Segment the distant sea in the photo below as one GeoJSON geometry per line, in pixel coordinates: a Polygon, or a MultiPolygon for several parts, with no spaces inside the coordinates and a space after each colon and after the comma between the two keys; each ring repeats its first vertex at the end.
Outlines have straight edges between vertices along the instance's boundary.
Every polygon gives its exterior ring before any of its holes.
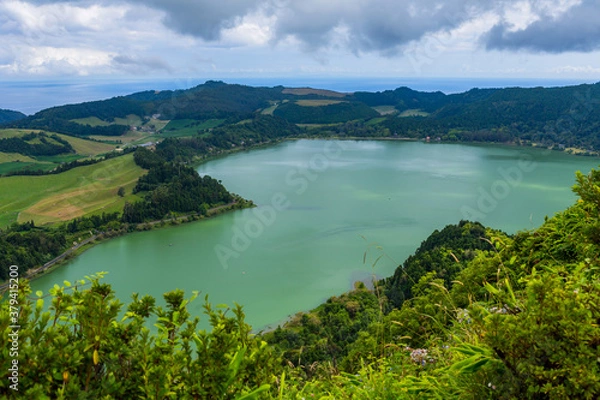
{"type": "MultiPolygon", "coordinates": [[[[88,79],[81,78],[73,81],[60,80],[52,81],[33,80],[29,81],[0,81],[0,108],[20,111],[26,114],[32,114],[43,109],[56,106],[110,98],[146,90],[168,90],[187,89],[202,83],[209,79],[188,79],[126,80],[88,79]]],[[[473,88],[534,87],[541,86],[546,87],[575,85],[583,83],[593,83],[597,81],[568,79],[554,80],[549,79],[467,78],[330,78],[297,78],[284,77],[280,78],[228,78],[218,79],[228,83],[236,83],[254,86],[262,86],[311,87],[345,92],[364,91],[381,91],[404,86],[421,91],[440,91],[447,94],[463,92],[473,88]]]]}

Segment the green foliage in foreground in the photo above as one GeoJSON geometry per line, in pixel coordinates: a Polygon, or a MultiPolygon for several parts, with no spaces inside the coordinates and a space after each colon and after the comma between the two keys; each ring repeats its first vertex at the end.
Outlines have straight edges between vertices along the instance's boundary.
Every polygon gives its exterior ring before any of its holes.
{"type": "Polygon", "coordinates": [[[511,236],[466,222],[433,234],[412,259],[415,267],[407,298],[397,307],[389,303],[378,284],[373,292],[358,284],[352,292],[331,299],[310,313],[303,313],[275,331],[259,336],[252,335],[239,306],[229,316],[226,308],[204,305],[212,327],[210,332],[196,330],[198,320],[189,317],[185,295],[178,290],[165,294],[166,307],[156,307],[152,298],[135,295],[123,318],[119,317],[121,308],[110,287],[90,277],[91,288],[69,285],[53,288],[50,300],[29,293],[26,283],[21,282],[18,293],[9,292],[0,309],[0,368],[6,372],[11,365],[11,300],[19,305],[19,395],[10,389],[8,378],[0,381],[0,392],[9,398],[228,399],[503,399],[594,399],[600,396],[600,230],[599,174],[595,171],[586,176],[579,173],[573,190],[582,197],[575,205],[545,222],[539,229],[511,236]],[[474,248],[469,233],[480,232],[486,248],[474,248]],[[453,263],[452,280],[446,280],[449,269],[438,268],[443,262],[453,263]],[[446,247],[453,243],[447,262],[437,249],[446,247]],[[146,326],[155,320],[158,331],[153,334],[146,326]],[[433,269],[422,263],[435,254],[433,269]],[[44,311],[44,301],[51,301],[48,311],[44,311]]]}
{"type": "Polygon", "coordinates": [[[221,307],[213,309],[207,301],[204,308],[213,329],[209,332],[196,330],[198,318],[191,319],[186,307],[192,299],[185,299],[183,291],[177,290],[165,294],[166,308],[155,306],[155,300],[149,296],[139,297],[136,293],[123,318],[119,317],[122,306],[109,285],[100,283],[97,277],[52,289],[50,299],[45,299],[39,291],[33,301],[27,284],[21,284],[18,293],[8,295],[8,300],[3,303],[0,318],[3,344],[0,355],[0,364],[3,371],[8,371],[13,363],[6,340],[12,331],[9,304],[11,299],[20,306],[18,340],[18,365],[19,369],[18,392],[11,389],[9,379],[1,379],[0,392],[12,398],[44,399],[48,398],[71,399],[238,399],[268,390],[279,367],[270,347],[266,343],[250,333],[250,328],[244,321],[244,314],[238,305],[232,310],[221,307]],[[148,321],[155,321],[158,332],[153,335],[147,327],[148,321]],[[44,301],[50,301],[51,305],[46,312],[44,301]],[[83,288],[89,282],[91,287],[83,288]]]}
{"type": "Polygon", "coordinates": [[[358,299],[353,292],[343,296],[345,306],[329,310],[324,305],[289,322],[266,336],[267,340],[283,352],[284,362],[299,365],[294,372],[304,383],[296,388],[299,398],[312,394],[319,398],[335,399],[358,398],[441,398],[550,398],[554,399],[597,398],[600,394],[600,306],[600,281],[598,270],[600,263],[600,174],[593,170],[589,175],[577,174],[577,183],[573,189],[582,198],[575,205],[552,218],[536,230],[511,236],[467,222],[434,232],[391,278],[384,282],[385,293],[393,297],[378,296],[383,312],[378,314],[369,299],[352,305],[352,309],[370,310],[361,315],[366,328],[345,337],[346,342],[332,340],[333,334],[343,328],[322,326],[317,322],[348,319],[346,329],[357,322],[347,312],[349,303],[358,299]],[[301,363],[300,355],[306,358],[326,343],[329,349],[341,346],[334,359],[321,352],[319,362],[301,363]],[[312,334],[323,331],[328,333],[312,340],[312,334]]]}

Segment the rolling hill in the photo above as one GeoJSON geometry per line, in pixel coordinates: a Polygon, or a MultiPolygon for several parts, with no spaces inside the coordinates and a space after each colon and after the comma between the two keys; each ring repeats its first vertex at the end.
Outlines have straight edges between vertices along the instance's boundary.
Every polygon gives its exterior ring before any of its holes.
{"type": "Polygon", "coordinates": [[[25,118],[27,116],[21,112],[9,110],[4,109],[0,109],[0,124],[14,121],[25,118]]]}
{"type": "Polygon", "coordinates": [[[447,141],[478,141],[532,143],[563,148],[576,147],[594,151],[600,149],[600,114],[597,110],[600,103],[600,83],[565,87],[543,88],[523,88],[473,89],[463,93],[447,95],[441,92],[419,92],[406,87],[378,92],[341,93],[311,88],[255,87],[211,81],[189,89],[170,91],[147,91],[105,100],[50,108],[25,118],[8,123],[12,128],[43,129],[74,136],[120,137],[136,129],[159,135],[170,121],[187,121],[170,125],[170,137],[193,136],[209,132],[216,125],[210,121],[217,121],[221,128],[252,118],[260,113],[273,115],[293,123],[312,126],[308,133],[317,135],[426,138],[430,137],[447,141]],[[339,124],[336,128],[321,126],[339,124]]]}

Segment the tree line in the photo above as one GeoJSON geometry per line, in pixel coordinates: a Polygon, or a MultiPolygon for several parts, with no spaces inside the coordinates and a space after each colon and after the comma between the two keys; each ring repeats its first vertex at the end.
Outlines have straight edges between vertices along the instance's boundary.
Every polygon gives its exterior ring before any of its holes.
{"type": "Polygon", "coordinates": [[[149,168],[148,173],[139,179],[134,189],[134,193],[145,192],[144,200],[132,203],[126,203],[123,212],[122,221],[128,223],[138,223],[151,220],[161,219],[170,213],[188,213],[193,212],[203,216],[210,208],[218,205],[227,204],[233,201],[233,197],[220,182],[208,176],[201,177],[194,168],[182,164],[168,161],[159,154],[143,148],[138,148],[134,155],[135,162],[143,168],[149,168]]]}
{"type": "Polygon", "coordinates": [[[74,153],[74,149],[69,142],[54,134],[48,135],[43,132],[38,133],[33,132],[19,137],[13,137],[0,139],[0,152],[21,154],[27,156],[52,156],[69,153],[74,153]],[[30,143],[28,142],[35,139],[39,139],[39,143],[30,143]]]}

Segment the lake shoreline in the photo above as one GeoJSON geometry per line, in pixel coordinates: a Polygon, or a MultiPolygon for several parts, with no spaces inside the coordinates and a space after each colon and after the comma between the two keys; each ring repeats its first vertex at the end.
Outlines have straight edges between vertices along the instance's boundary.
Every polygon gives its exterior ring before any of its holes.
{"type": "MultiPolygon", "coordinates": [[[[574,153],[556,150],[533,144],[506,143],[470,142],[428,141],[421,139],[402,137],[317,137],[313,136],[307,137],[299,136],[278,139],[245,147],[241,147],[220,152],[220,153],[194,159],[191,163],[194,169],[207,162],[224,158],[230,155],[272,147],[287,142],[293,142],[301,140],[318,141],[329,141],[334,140],[363,142],[367,141],[402,142],[420,142],[430,144],[450,144],[480,146],[496,146],[510,148],[515,148],[535,149],[577,156],[587,156],[596,157],[597,155],[574,153]]],[[[189,220],[195,214],[188,214],[164,220],[151,221],[138,224],[134,231],[121,232],[107,236],[103,233],[95,236],[93,240],[87,239],[86,243],[75,248],[71,247],[51,261],[34,269],[33,275],[27,274],[27,279],[32,280],[48,274],[94,246],[114,238],[123,236],[129,233],[151,230],[164,227],[167,223],[171,226],[213,217],[222,213],[255,206],[252,201],[240,198],[243,202],[251,204],[237,208],[233,207],[236,203],[230,203],[231,207],[210,216],[189,220]]],[[[8,283],[4,282],[0,285],[0,293],[4,290],[8,283]]],[[[221,209],[223,205],[209,210],[209,214],[216,209],[221,209]]]]}
{"type": "MultiPolygon", "coordinates": [[[[147,231],[207,220],[232,211],[255,207],[254,202],[241,198],[229,204],[214,207],[208,210],[206,215],[189,214],[158,220],[135,224],[135,229],[131,231],[127,230],[123,231],[99,232],[71,247],[50,261],[36,268],[27,270],[25,278],[30,282],[49,274],[95,246],[108,241],[134,233],[147,231]]],[[[8,288],[9,281],[0,283],[0,295],[8,288]]]]}
{"type": "MultiPolygon", "coordinates": [[[[287,140],[262,151],[246,152],[204,164],[196,170],[201,175],[207,174],[220,181],[232,192],[254,201],[259,207],[238,213],[230,213],[201,225],[181,225],[180,229],[158,229],[145,235],[128,235],[85,253],[51,275],[42,275],[31,287],[46,293],[55,283],[72,282],[100,271],[110,271],[106,282],[114,285],[121,301],[127,303],[132,292],[144,293],[159,299],[166,290],[178,288],[186,292],[197,290],[210,295],[214,304],[243,304],[248,313],[248,322],[256,329],[272,329],[297,312],[311,309],[327,298],[350,290],[353,282],[361,278],[370,281],[371,266],[382,248],[387,257],[376,265],[375,275],[387,277],[435,230],[464,219],[463,207],[486,213],[484,224],[512,232],[542,223],[545,215],[550,215],[572,202],[571,187],[575,170],[589,170],[598,160],[574,157],[549,151],[547,163],[539,150],[504,146],[427,146],[416,141],[358,141],[334,142],[327,140],[287,140]],[[330,169],[315,163],[317,168],[304,170],[316,154],[324,154],[324,144],[332,150],[343,144],[344,152],[330,161],[330,169]],[[284,210],[272,210],[271,201],[275,193],[283,193],[292,203],[284,210]],[[483,192],[502,195],[492,207],[480,210],[478,203],[483,192]],[[539,169],[515,172],[522,157],[531,155],[539,169]],[[498,192],[499,169],[511,172],[512,180],[500,182],[510,193],[498,192]],[[368,256],[368,263],[363,262],[365,252],[368,256]],[[511,185],[517,178],[522,184],[511,185]]],[[[202,307],[195,307],[194,312],[202,318],[202,307]]]]}

